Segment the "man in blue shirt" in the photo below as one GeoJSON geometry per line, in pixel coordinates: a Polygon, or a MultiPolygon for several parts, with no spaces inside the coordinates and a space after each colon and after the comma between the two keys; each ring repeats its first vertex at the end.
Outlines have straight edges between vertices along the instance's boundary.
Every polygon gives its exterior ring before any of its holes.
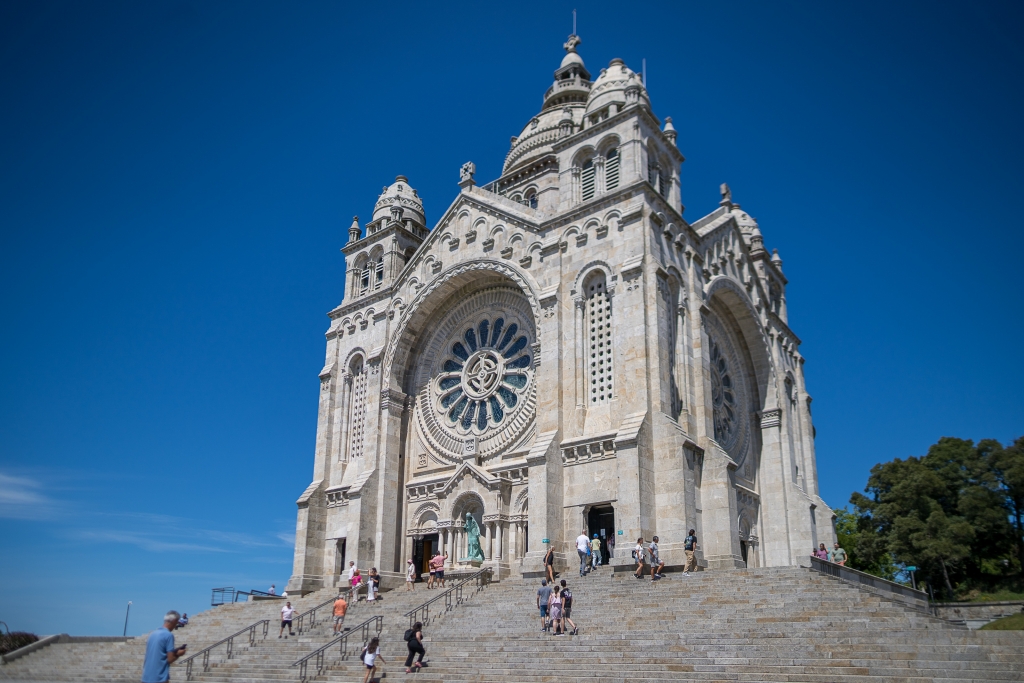
{"type": "Polygon", "coordinates": [[[175,648],[173,632],[178,623],[180,616],[177,612],[172,610],[165,615],[163,627],[151,633],[147,640],[145,657],[141,681],[145,683],[164,683],[170,680],[169,671],[169,665],[184,655],[186,647],[175,648]]]}

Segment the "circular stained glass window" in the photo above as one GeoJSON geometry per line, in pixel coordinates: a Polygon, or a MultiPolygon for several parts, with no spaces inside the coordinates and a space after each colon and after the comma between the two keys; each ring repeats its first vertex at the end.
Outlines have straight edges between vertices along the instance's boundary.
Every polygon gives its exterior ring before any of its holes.
{"type": "Polygon", "coordinates": [[[516,322],[507,323],[504,317],[480,319],[475,325],[465,327],[463,333],[445,349],[446,355],[439,374],[434,378],[437,409],[446,425],[461,433],[482,433],[492,426],[501,425],[507,416],[520,402],[529,380],[527,372],[532,360],[528,349],[529,341],[516,322]]]}

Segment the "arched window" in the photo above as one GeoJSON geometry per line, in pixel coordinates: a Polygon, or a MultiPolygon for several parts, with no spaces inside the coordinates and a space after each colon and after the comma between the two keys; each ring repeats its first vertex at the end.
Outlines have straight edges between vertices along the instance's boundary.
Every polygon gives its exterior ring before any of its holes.
{"type": "Polygon", "coordinates": [[[595,194],[595,168],[592,160],[587,160],[582,167],[581,179],[582,193],[582,201],[590,200],[595,194]]]}
{"type": "Polygon", "coordinates": [[[525,198],[523,203],[533,209],[536,209],[538,205],[537,195],[535,190],[532,189],[527,191],[525,198]]]}
{"type": "Polygon", "coordinates": [[[611,399],[613,388],[611,328],[611,307],[604,272],[597,272],[588,278],[584,287],[586,299],[585,316],[585,323],[588,370],[588,404],[593,405],[604,403],[611,399]]]}
{"type": "Polygon", "coordinates": [[[351,381],[350,385],[349,408],[348,422],[349,426],[348,455],[350,459],[362,456],[364,445],[364,434],[366,411],[367,377],[362,357],[356,357],[350,364],[351,381]]]}
{"type": "Polygon", "coordinates": [[[605,171],[605,188],[607,192],[614,189],[619,185],[619,154],[617,149],[613,148],[607,152],[606,156],[605,171]]]}

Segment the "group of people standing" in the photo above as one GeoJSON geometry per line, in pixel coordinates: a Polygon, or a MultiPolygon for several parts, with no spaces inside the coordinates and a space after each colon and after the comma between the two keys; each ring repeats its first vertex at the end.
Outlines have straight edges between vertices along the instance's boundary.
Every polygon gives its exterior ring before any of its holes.
{"type": "Polygon", "coordinates": [[[570,635],[578,635],[578,628],[571,618],[574,597],[565,580],[561,580],[559,584],[548,585],[548,579],[542,579],[541,586],[537,592],[537,605],[539,609],[542,623],[542,632],[549,632],[556,636],[566,636],[566,626],[571,627],[570,635]]]}
{"type": "Polygon", "coordinates": [[[848,556],[845,550],[841,548],[839,543],[835,541],[833,551],[827,550],[824,543],[819,543],[819,547],[812,551],[812,556],[822,560],[828,561],[844,567],[848,559],[848,556]]]}

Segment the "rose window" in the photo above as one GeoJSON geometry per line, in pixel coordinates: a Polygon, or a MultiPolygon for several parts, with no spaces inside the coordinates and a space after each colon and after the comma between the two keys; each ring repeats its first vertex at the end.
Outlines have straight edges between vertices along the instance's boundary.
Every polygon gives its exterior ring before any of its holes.
{"type": "Polygon", "coordinates": [[[527,336],[520,333],[519,325],[514,322],[507,325],[503,316],[493,319],[483,319],[475,326],[464,329],[463,334],[444,351],[447,355],[435,380],[436,407],[447,426],[461,433],[481,433],[491,426],[501,425],[507,415],[520,403],[522,395],[529,382],[528,369],[531,363],[527,336]]]}
{"type": "Polygon", "coordinates": [[[714,430],[715,440],[724,446],[737,431],[737,409],[736,392],[727,361],[717,342],[712,341],[710,356],[714,430]]]}

